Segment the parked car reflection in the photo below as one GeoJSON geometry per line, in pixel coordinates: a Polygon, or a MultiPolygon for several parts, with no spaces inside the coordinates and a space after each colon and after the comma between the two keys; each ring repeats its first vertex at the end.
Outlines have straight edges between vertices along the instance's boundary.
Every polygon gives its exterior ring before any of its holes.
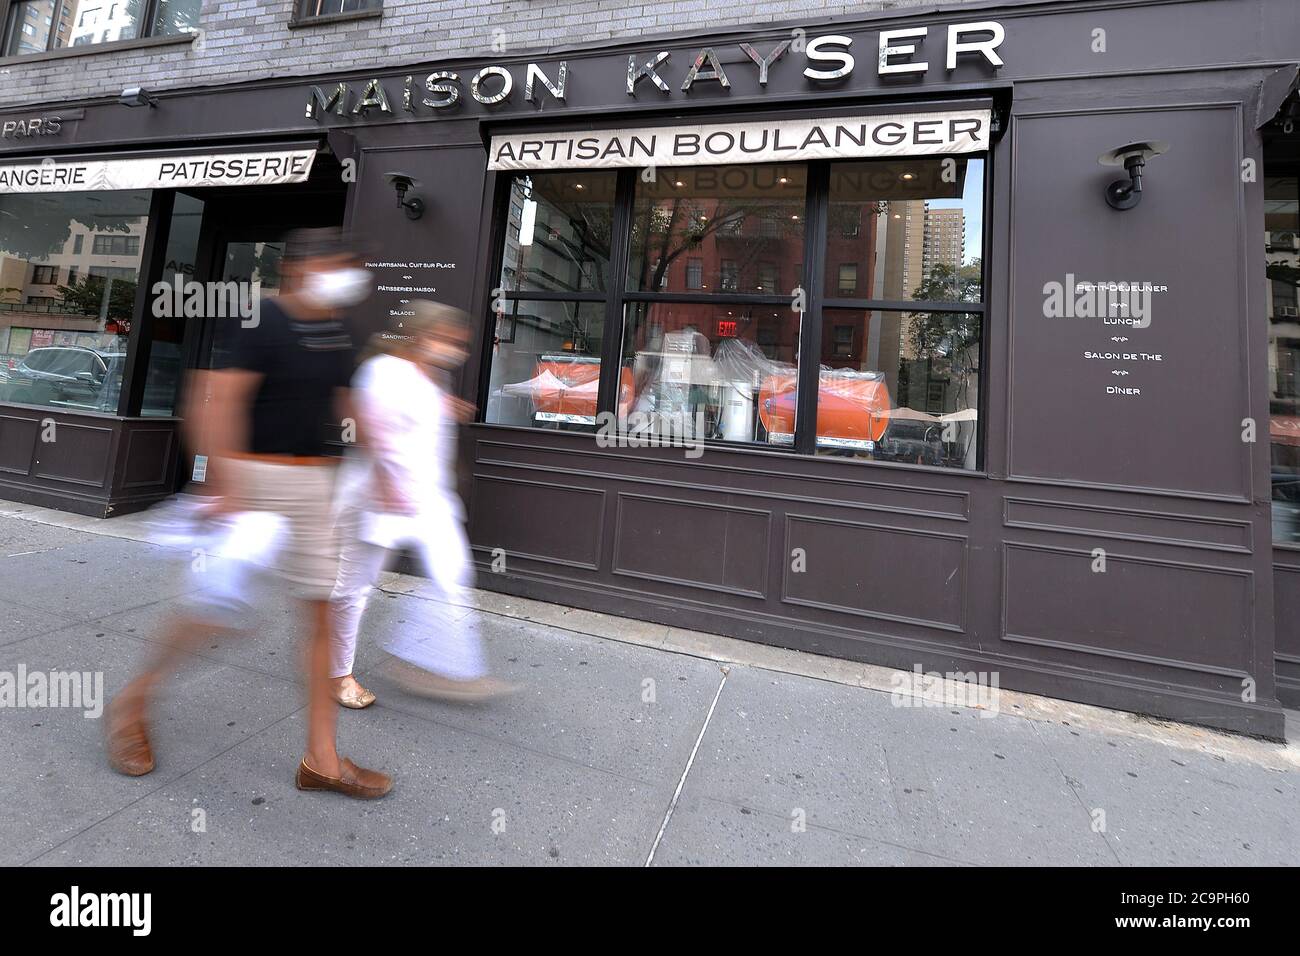
{"type": "Polygon", "coordinates": [[[7,401],[24,404],[69,407],[102,412],[115,412],[122,381],[125,358],[125,352],[109,352],[78,346],[50,346],[33,349],[20,359],[4,383],[7,401]]]}

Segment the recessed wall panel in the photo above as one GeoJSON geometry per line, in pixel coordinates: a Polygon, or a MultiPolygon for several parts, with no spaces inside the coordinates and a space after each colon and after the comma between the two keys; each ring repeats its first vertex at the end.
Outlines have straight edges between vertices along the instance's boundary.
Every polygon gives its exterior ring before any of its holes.
{"type": "Polygon", "coordinates": [[[1113,551],[1075,550],[1009,542],[1004,545],[1004,638],[1009,642],[1050,647],[1079,653],[1082,666],[1096,666],[1097,657],[1113,659],[1107,670],[1123,671],[1127,661],[1140,661],[1209,672],[1249,671],[1252,654],[1252,575],[1248,572],[1189,563],[1138,558],[1113,551]]]}
{"type": "Polygon", "coordinates": [[[619,494],[614,572],[623,575],[758,597],[764,597],[768,558],[768,532],[771,515],[765,510],[740,508],[708,503],[695,503],[653,496],[619,494]]]}
{"type": "Polygon", "coordinates": [[[965,628],[967,545],[965,536],[855,522],[793,515],[787,519],[783,601],[862,617],[896,621],[957,631],[965,628]]]}
{"type": "Polygon", "coordinates": [[[599,564],[605,492],[594,489],[480,475],[476,479],[470,514],[470,537],[474,547],[490,553],[498,549],[505,550],[507,563],[512,556],[594,570],[599,564]]]}

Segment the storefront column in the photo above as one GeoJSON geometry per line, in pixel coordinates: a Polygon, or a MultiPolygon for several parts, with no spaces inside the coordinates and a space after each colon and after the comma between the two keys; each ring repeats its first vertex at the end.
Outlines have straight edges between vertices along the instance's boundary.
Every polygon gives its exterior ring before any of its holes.
{"type": "Polygon", "coordinates": [[[148,224],[144,240],[139,281],[137,285],[132,324],[129,333],[126,364],[117,412],[120,417],[140,416],[153,332],[152,288],[162,274],[175,197],[172,190],[155,190],[151,197],[148,224]]]}

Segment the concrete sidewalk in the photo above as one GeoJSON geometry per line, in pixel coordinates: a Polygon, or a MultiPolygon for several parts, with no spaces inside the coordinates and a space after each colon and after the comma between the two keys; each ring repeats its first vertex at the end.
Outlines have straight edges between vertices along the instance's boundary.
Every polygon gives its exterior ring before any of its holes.
{"type": "MultiPolygon", "coordinates": [[[[1288,865],[1300,860],[1300,749],[1003,691],[995,714],[975,708],[925,705],[896,693],[896,672],[482,592],[476,609],[498,674],[525,687],[512,698],[474,709],[410,698],[372,670],[381,654],[363,639],[357,673],[380,697],[374,708],[340,715],[340,752],[397,774],[397,786],[387,799],[369,804],[295,791],[292,776],[302,747],[304,714],[291,607],[266,587],[257,632],[242,640],[212,641],[170,684],[155,719],[156,772],[138,780],[115,775],[104,762],[101,722],[70,708],[0,708],[0,864],[831,864],[1288,865]]],[[[162,621],[189,589],[176,555],[144,542],[138,517],[101,521],[0,502],[0,671],[103,671],[106,695],[114,695],[145,658],[162,621]]],[[[410,602],[421,600],[421,580],[393,575],[364,625],[371,634],[400,626],[410,602]]]]}

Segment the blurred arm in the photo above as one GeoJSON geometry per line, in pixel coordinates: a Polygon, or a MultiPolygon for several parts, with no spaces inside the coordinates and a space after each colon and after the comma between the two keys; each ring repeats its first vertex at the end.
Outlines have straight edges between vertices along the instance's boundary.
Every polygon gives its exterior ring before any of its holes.
{"type": "Polygon", "coordinates": [[[248,449],[248,427],[252,398],[263,377],[260,373],[239,369],[204,370],[198,373],[186,403],[185,426],[186,438],[196,450],[208,456],[213,467],[213,478],[209,480],[214,494],[227,495],[234,493],[219,462],[248,449]]]}

